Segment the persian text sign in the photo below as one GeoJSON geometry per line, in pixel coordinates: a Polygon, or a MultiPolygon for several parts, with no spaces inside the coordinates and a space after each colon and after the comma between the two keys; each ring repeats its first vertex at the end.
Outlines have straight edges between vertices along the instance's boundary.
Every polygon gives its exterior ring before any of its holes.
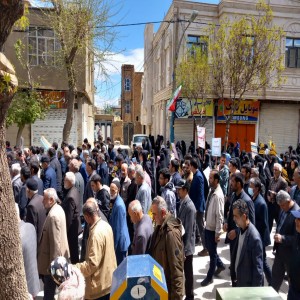
{"type": "MultiPolygon", "coordinates": [[[[259,101],[244,100],[240,102],[239,106],[236,107],[234,114],[232,118],[231,123],[256,123],[258,119],[259,111],[259,105],[260,105],[259,101]]],[[[233,105],[231,101],[229,100],[219,100],[218,102],[217,121],[219,123],[225,123],[226,121],[225,116],[223,115],[229,116],[231,112],[232,105],[233,105]]]]}
{"type": "Polygon", "coordinates": [[[212,150],[211,155],[216,157],[220,157],[221,155],[221,138],[212,138],[212,150]]]}
{"type": "Polygon", "coordinates": [[[212,117],[213,115],[213,110],[214,106],[213,104],[213,100],[190,100],[183,98],[185,99],[178,99],[176,105],[175,117],[180,118],[203,117],[212,117]]]}
{"type": "Polygon", "coordinates": [[[204,149],[205,149],[205,127],[203,127],[197,126],[197,130],[198,142],[198,146],[204,149]]]}

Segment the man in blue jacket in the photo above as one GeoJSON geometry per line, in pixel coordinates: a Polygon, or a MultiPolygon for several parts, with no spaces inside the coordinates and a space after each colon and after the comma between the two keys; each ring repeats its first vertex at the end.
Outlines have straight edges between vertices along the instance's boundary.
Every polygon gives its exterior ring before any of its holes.
{"type": "Polygon", "coordinates": [[[206,180],[198,169],[199,168],[198,163],[195,159],[191,159],[190,164],[191,170],[193,173],[193,179],[191,183],[190,192],[189,190],[189,195],[195,206],[196,210],[196,222],[200,233],[201,241],[203,246],[203,250],[197,254],[200,256],[206,256],[208,255],[208,251],[205,245],[204,230],[204,220],[205,204],[206,200],[204,194],[204,180],[206,180]]]}
{"type": "Polygon", "coordinates": [[[127,254],[128,248],[130,244],[130,240],[128,230],[126,219],[126,210],[125,205],[123,199],[119,196],[120,187],[120,183],[117,181],[113,181],[110,186],[110,196],[113,206],[109,222],[111,226],[113,231],[114,241],[114,246],[116,255],[117,265],[119,265],[125,258],[127,254]]]}
{"type": "Polygon", "coordinates": [[[44,190],[51,188],[57,189],[57,180],[55,171],[50,165],[50,157],[46,155],[43,155],[40,160],[42,165],[43,173],[41,177],[43,182],[43,186],[44,190]]]}

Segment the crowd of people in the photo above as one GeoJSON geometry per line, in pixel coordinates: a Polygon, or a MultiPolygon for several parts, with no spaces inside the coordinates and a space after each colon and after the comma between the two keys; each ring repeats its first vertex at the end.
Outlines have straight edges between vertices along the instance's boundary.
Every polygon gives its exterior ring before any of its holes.
{"type": "Polygon", "coordinates": [[[158,136],[156,141],[150,136],[151,143],[143,142],[141,146],[133,145],[132,153],[115,147],[113,141],[109,138],[95,142],[93,148],[86,138],[80,148],[64,142],[59,146],[55,141],[49,149],[33,146],[22,149],[11,149],[9,141],[6,148],[17,212],[19,216],[22,246],[28,290],[33,298],[39,293],[39,277],[44,281],[44,300],[53,299],[58,286],[58,299],[109,299],[114,269],[129,255],[150,254],[164,269],[170,300],[194,299],[193,258],[195,254],[195,245],[202,244],[203,248],[197,255],[209,257],[209,268],[201,286],[207,286],[226,268],[217,252],[217,246],[222,234],[226,233],[225,243],[229,244],[230,254],[230,276],[233,287],[263,286],[265,281],[278,292],[286,275],[289,281],[288,300],[300,299],[300,185],[300,168],[298,164],[300,156],[300,145],[295,151],[291,145],[287,152],[278,156],[274,150],[265,145],[260,145],[256,156],[241,150],[239,144],[231,144],[219,158],[212,157],[209,145],[204,149],[196,148],[192,141],[188,149],[183,140],[175,144],[164,143],[163,137],[158,136]],[[275,220],[275,230],[273,250],[275,257],[272,269],[268,264],[266,257],[266,247],[272,243],[270,237],[275,220]],[[82,232],[82,242],[78,238],[82,232]]]}

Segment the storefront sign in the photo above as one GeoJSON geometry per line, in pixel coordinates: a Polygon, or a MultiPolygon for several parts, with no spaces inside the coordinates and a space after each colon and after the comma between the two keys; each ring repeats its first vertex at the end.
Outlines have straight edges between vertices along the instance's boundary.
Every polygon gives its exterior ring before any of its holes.
{"type": "Polygon", "coordinates": [[[214,106],[213,104],[213,100],[190,100],[183,98],[185,99],[178,99],[176,105],[175,117],[178,118],[182,118],[201,117],[212,117],[213,115],[213,110],[214,106]]]}
{"type": "Polygon", "coordinates": [[[221,156],[221,138],[212,138],[212,156],[219,157],[221,156]]]}
{"type": "MultiPolygon", "coordinates": [[[[258,119],[259,111],[259,105],[260,105],[259,101],[244,100],[239,103],[239,104],[236,108],[234,114],[232,118],[231,123],[256,123],[258,119]]],[[[227,122],[225,116],[229,116],[231,112],[232,107],[233,103],[229,100],[219,100],[218,102],[217,121],[219,123],[223,123],[227,122]]]]}
{"type": "Polygon", "coordinates": [[[66,92],[62,91],[41,91],[42,96],[45,98],[49,105],[49,108],[52,109],[66,109],[67,107],[67,105],[66,92]]]}

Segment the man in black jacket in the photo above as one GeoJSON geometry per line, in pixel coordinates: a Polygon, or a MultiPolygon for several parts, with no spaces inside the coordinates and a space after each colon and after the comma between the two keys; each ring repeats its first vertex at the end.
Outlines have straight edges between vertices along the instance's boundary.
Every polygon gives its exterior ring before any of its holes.
{"type": "Polygon", "coordinates": [[[288,299],[291,300],[296,300],[300,299],[300,212],[299,210],[297,211],[291,211],[291,214],[294,216],[296,225],[296,231],[297,231],[293,245],[292,252],[290,256],[289,254],[290,259],[289,270],[289,278],[290,276],[289,284],[288,299]]]}
{"type": "Polygon", "coordinates": [[[95,194],[95,198],[98,204],[99,208],[103,213],[106,217],[108,221],[109,220],[110,210],[110,196],[108,192],[103,186],[103,180],[98,174],[94,174],[90,181],[92,190],[95,194]]]}
{"type": "Polygon", "coordinates": [[[239,233],[239,229],[235,222],[233,218],[233,205],[237,200],[241,199],[245,201],[248,207],[249,213],[249,219],[252,224],[255,225],[255,214],[253,201],[251,199],[245,192],[243,189],[244,183],[244,176],[240,173],[235,173],[231,175],[230,182],[232,192],[231,198],[231,202],[227,218],[224,214],[225,220],[223,227],[223,230],[227,232],[225,243],[230,243],[230,254],[232,255],[233,248],[236,242],[236,239],[239,233]]]}
{"type": "Polygon", "coordinates": [[[286,271],[289,275],[289,267],[288,269],[289,261],[289,255],[292,251],[292,246],[294,242],[295,238],[295,217],[290,212],[294,210],[299,210],[299,206],[293,201],[288,193],[282,190],[277,193],[276,198],[277,203],[281,209],[279,216],[278,223],[276,228],[276,232],[274,236],[274,242],[275,258],[272,270],[272,287],[277,291],[279,290],[286,271]]]}
{"type": "Polygon", "coordinates": [[[64,187],[67,192],[66,196],[62,203],[62,206],[65,212],[66,218],[66,225],[68,242],[70,251],[70,255],[71,263],[74,264],[79,262],[78,236],[81,231],[80,210],[80,195],[75,185],[75,174],[72,172],[66,172],[64,180],[64,187]]]}

